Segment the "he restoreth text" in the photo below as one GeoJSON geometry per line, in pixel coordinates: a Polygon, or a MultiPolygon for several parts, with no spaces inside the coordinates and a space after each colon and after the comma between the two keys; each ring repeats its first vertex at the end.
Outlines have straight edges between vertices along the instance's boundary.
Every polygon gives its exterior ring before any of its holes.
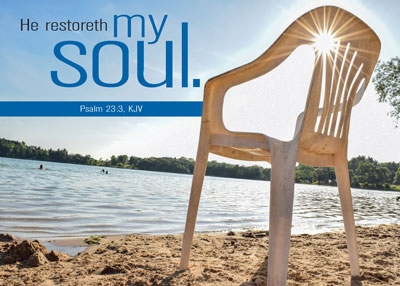
{"type": "MultiPolygon", "coordinates": [[[[108,31],[108,23],[102,19],[92,21],[80,21],[82,22],[68,20],[59,22],[55,21],[46,21],[45,28],[46,31],[104,31],[108,31]]],[[[30,23],[30,18],[26,19],[21,19],[21,31],[25,29],[28,31],[32,30],[34,31],[38,30],[38,23],[34,22],[30,23]]]]}

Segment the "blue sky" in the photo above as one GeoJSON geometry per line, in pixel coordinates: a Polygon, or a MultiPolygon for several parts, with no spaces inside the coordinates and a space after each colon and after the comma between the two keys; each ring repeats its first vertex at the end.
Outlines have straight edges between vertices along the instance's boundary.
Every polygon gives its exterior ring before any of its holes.
{"type": "MultiPolygon", "coordinates": [[[[126,100],[130,101],[161,100],[202,100],[202,87],[208,78],[248,62],[263,52],[293,20],[308,10],[323,4],[333,4],[344,8],[366,21],[378,34],[382,43],[381,60],[399,56],[400,22],[398,15],[400,2],[395,0],[371,1],[266,1],[227,0],[223,1],[13,1],[0,0],[0,7],[0,100],[126,100]],[[152,15],[159,22],[164,14],[168,16],[159,44],[146,48],[146,78],[156,82],[163,79],[165,41],[174,40],[174,78],[176,86],[170,90],[163,87],[153,89],[140,86],[136,80],[135,66],[136,42],[138,35],[134,39],[120,38],[130,48],[130,79],[123,87],[107,88],[96,86],[91,79],[91,50],[96,43],[112,39],[112,22],[114,14],[132,14],[152,15]],[[57,87],[50,79],[50,70],[60,70],[65,80],[74,80],[76,73],[58,61],[53,54],[54,44],[64,40],[74,40],[82,42],[88,50],[88,56],[78,56],[73,49],[66,49],[66,54],[80,63],[88,72],[88,81],[80,87],[74,88],[57,87]],[[101,18],[109,23],[109,32],[51,32],[42,30],[46,21],[93,21],[101,18]],[[180,22],[189,22],[189,78],[201,78],[201,88],[180,88],[180,22]],[[39,22],[40,32],[20,32],[19,27],[21,18],[39,22]]],[[[125,154],[141,156],[195,156],[201,118],[1,118],[0,137],[18,140],[48,148],[65,148],[74,153],[81,153],[106,158],[113,154],[125,154]]],[[[306,50],[300,50],[291,59],[269,78],[262,79],[251,88],[262,104],[247,106],[241,94],[247,90],[240,87],[228,92],[225,125],[234,130],[251,130],[271,134],[278,138],[288,139],[292,132],[297,114],[303,109],[307,88],[307,66],[311,62],[306,50]],[[282,87],[285,78],[292,79],[293,85],[282,87]],[[282,105],[289,111],[290,117],[282,117],[282,105]],[[266,86],[270,87],[268,95],[262,93],[266,86]]],[[[349,143],[349,156],[369,155],[381,161],[400,161],[400,132],[386,114],[389,110],[388,106],[377,102],[377,98],[371,82],[366,92],[363,100],[353,111],[349,143]]],[[[107,49],[102,54],[101,62],[102,76],[111,81],[118,79],[121,67],[117,50],[107,49]]],[[[149,25],[145,41],[154,39],[149,25]]]]}

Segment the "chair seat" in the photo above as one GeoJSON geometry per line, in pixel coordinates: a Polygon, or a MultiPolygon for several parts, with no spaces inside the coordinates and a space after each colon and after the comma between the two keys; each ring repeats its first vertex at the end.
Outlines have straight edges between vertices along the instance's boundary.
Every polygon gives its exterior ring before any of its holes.
{"type": "MultiPolygon", "coordinates": [[[[234,132],[228,131],[227,133],[221,134],[213,134],[211,141],[210,152],[214,154],[233,159],[252,161],[264,161],[271,162],[270,141],[276,141],[283,142],[283,141],[258,133],[250,133],[234,132]]],[[[314,133],[310,134],[306,133],[302,136],[298,149],[298,152],[296,161],[302,164],[318,167],[319,166],[334,166],[334,155],[345,143],[345,141],[339,138],[331,136],[327,136],[314,133]]]]}
{"type": "Polygon", "coordinates": [[[225,130],[227,131],[225,133],[221,133],[213,134],[211,140],[210,152],[214,154],[234,159],[253,161],[266,161],[270,162],[270,158],[271,156],[269,148],[269,144],[271,140],[277,140],[260,133],[255,133],[233,132],[225,130]]]}
{"type": "Polygon", "coordinates": [[[255,148],[240,148],[228,146],[222,146],[212,145],[210,148],[210,152],[214,154],[226,157],[233,159],[245,160],[250,161],[264,161],[271,162],[271,154],[269,149],[255,148]]]}
{"type": "MultiPolygon", "coordinates": [[[[229,158],[234,159],[250,161],[266,161],[271,163],[271,153],[269,149],[257,148],[241,148],[229,146],[211,145],[210,152],[214,154],[229,158]]],[[[311,152],[305,149],[299,147],[296,160],[299,163],[306,165],[317,167],[335,167],[334,158],[334,154],[320,154],[311,152]]]]}

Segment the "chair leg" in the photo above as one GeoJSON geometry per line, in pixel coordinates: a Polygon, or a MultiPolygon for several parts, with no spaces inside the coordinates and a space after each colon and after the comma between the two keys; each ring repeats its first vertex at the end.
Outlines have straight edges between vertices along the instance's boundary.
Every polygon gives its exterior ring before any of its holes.
{"type": "Polygon", "coordinates": [[[282,285],[286,285],[288,261],[293,207],[295,170],[297,149],[297,142],[290,142],[286,143],[276,143],[271,149],[271,167],[272,171],[271,175],[270,200],[269,235],[268,260],[268,285],[273,286],[282,285]]]}
{"type": "Polygon", "coordinates": [[[347,159],[340,158],[336,158],[335,165],[335,169],[339,192],[341,206],[346,236],[348,250],[349,252],[350,260],[351,276],[359,276],[360,274],[358,256],[355,227],[351,193],[350,188],[350,184],[347,159]]]}
{"type": "Polygon", "coordinates": [[[193,177],[190,197],[187,215],[186,220],[186,224],[184,233],[183,238],[181,259],[180,264],[180,269],[183,270],[188,269],[190,253],[193,237],[194,231],[198,210],[201,192],[205,174],[208,160],[209,148],[208,144],[200,139],[196,160],[193,177]]]}

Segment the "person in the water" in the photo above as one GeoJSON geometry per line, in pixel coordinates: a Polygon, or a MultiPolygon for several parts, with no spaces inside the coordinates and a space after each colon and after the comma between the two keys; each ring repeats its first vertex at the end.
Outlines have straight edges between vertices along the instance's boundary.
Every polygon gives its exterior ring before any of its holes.
{"type": "Polygon", "coordinates": [[[40,170],[44,170],[44,167],[42,163],[39,168],[40,170]]]}

